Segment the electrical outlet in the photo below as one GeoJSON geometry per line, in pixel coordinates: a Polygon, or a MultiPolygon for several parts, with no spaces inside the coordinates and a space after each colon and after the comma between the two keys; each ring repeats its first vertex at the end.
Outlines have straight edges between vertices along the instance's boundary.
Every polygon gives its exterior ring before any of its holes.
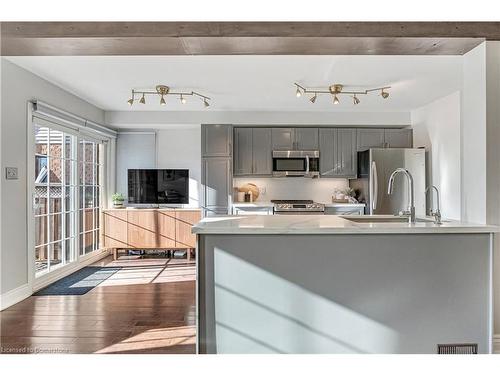
{"type": "Polygon", "coordinates": [[[17,180],[18,178],[18,168],[16,167],[6,167],[6,179],[9,180],[17,180]]]}
{"type": "Polygon", "coordinates": [[[263,186],[259,188],[260,193],[263,195],[267,194],[266,193],[266,188],[267,187],[263,186]]]}

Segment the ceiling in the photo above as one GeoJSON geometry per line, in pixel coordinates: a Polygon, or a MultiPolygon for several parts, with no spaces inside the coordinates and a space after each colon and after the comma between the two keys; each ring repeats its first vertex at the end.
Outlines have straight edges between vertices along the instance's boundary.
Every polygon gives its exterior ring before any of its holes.
{"type": "Polygon", "coordinates": [[[60,56],[8,57],[12,62],[107,111],[319,111],[323,112],[348,111],[373,112],[409,111],[460,89],[462,70],[462,56],[235,56],[60,56]],[[306,87],[325,88],[332,83],[342,83],[352,90],[391,85],[390,96],[385,100],[375,93],[360,97],[362,103],[353,107],[351,97],[342,96],[340,104],[333,106],[330,95],[320,96],[314,105],[304,97],[298,99],[295,95],[294,81],[306,87]],[[166,106],[159,106],[159,99],[148,97],[145,105],[135,104],[131,108],[127,103],[132,88],[137,89],[153,88],[159,83],[168,85],[174,90],[194,90],[212,98],[212,105],[206,110],[200,101],[189,98],[184,106],[178,99],[168,96],[166,106]]]}

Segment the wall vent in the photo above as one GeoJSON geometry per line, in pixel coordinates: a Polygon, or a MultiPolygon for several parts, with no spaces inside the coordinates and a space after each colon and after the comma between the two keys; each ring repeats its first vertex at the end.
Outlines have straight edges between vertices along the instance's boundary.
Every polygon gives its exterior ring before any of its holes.
{"type": "Polygon", "coordinates": [[[478,354],[478,344],[471,344],[465,343],[467,344],[438,344],[437,349],[437,353],[440,354],[478,354]]]}

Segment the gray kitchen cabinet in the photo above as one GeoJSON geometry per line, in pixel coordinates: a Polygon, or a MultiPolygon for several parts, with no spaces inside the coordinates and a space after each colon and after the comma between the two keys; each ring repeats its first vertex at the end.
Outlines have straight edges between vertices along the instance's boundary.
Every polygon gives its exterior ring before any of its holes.
{"type": "Polygon", "coordinates": [[[370,148],[383,148],[385,142],[384,129],[357,129],[357,151],[364,151],[370,148]]]}
{"type": "Polygon", "coordinates": [[[272,128],[272,150],[290,150],[294,149],[295,140],[294,137],[294,128],[272,128]]]}
{"type": "Polygon", "coordinates": [[[318,128],[309,127],[307,128],[272,128],[272,150],[317,150],[319,146],[318,137],[318,128]]]}
{"type": "Polygon", "coordinates": [[[263,176],[272,174],[272,146],[271,139],[272,135],[271,128],[255,128],[243,127],[234,129],[234,176],[259,175],[263,176]]]}
{"type": "Polygon", "coordinates": [[[320,172],[321,177],[355,177],[357,173],[357,160],[356,137],[356,129],[340,128],[319,128],[320,172]]]}
{"type": "Polygon", "coordinates": [[[232,152],[232,139],[233,133],[231,125],[204,125],[202,127],[202,157],[210,157],[231,156],[232,152]]]}
{"type": "Polygon", "coordinates": [[[249,175],[253,173],[253,128],[234,128],[234,175],[249,175]]]}
{"type": "Polygon", "coordinates": [[[325,207],[325,215],[364,215],[364,206],[356,206],[352,207],[348,206],[329,206],[325,207]]]}
{"type": "Polygon", "coordinates": [[[322,177],[333,177],[336,171],[334,162],[336,150],[334,132],[335,134],[336,129],[332,128],[319,128],[319,139],[320,161],[319,159],[320,175],[322,177]]]}
{"type": "Polygon", "coordinates": [[[384,135],[385,137],[385,147],[396,148],[409,148],[413,147],[412,136],[412,129],[385,129],[384,135]]]}
{"type": "Polygon", "coordinates": [[[252,147],[253,169],[253,175],[272,175],[272,134],[271,128],[253,128],[252,139],[252,147]]]}
{"type": "Polygon", "coordinates": [[[295,136],[295,149],[300,150],[317,150],[319,146],[318,137],[318,128],[294,128],[295,136]]]}
{"type": "Polygon", "coordinates": [[[356,133],[356,129],[340,128],[334,132],[334,145],[336,145],[336,151],[334,154],[334,164],[336,168],[336,176],[341,177],[356,177],[357,173],[357,162],[356,133]]]}
{"type": "Polygon", "coordinates": [[[223,157],[209,157],[202,159],[202,188],[203,192],[202,197],[202,206],[205,216],[220,215],[228,214],[231,206],[232,182],[232,167],[231,158],[223,157]]]}

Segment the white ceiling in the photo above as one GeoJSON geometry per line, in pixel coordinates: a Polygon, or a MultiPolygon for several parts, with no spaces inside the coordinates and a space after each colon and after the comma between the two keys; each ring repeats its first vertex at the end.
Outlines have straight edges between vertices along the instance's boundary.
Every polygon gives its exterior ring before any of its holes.
{"type": "Polygon", "coordinates": [[[153,88],[157,84],[167,84],[174,90],[195,90],[212,98],[212,106],[207,110],[242,111],[356,111],[366,112],[409,111],[460,89],[462,69],[462,57],[458,56],[95,56],[89,57],[75,56],[51,57],[8,57],[10,61],[73,93],[98,107],[108,111],[188,111],[205,110],[200,101],[189,98],[188,103],[183,105],[172,97],[167,97],[167,106],[159,106],[159,99],[148,97],[146,105],[135,104],[130,108],[127,103],[132,88],[139,89],[153,88]],[[333,106],[330,96],[320,96],[314,105],[304,97],[298,99],[295,95],[294,81],[308,87],[322,88],[334,83],[341,83],[353,89],[391,85],[390,96],[386,101],[375,93],[362,98],[359,105],[353,106],[350,97],[341,97],[341,104],[333,106]]]}

